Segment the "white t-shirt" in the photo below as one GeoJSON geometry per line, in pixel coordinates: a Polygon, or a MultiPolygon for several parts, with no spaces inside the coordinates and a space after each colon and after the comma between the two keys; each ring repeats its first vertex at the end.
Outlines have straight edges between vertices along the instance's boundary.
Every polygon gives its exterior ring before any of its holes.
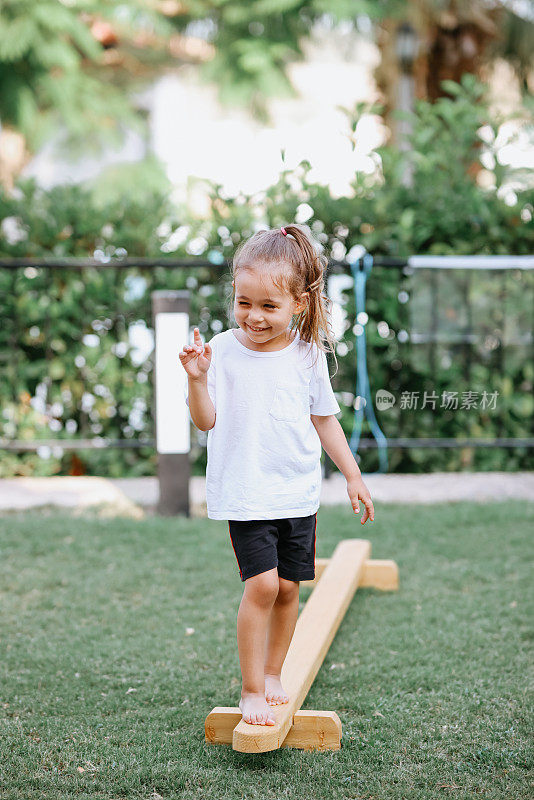
{"type": "MultiPolygon", "coordinates": [[[[271,352],[254,351],[246,347],[237,339],[234,328],[215,335],[211,340],[212,358],[207,375],[207,390],[215,406],[216,418],[214,427],[208,431],[207,445],[206,493],[208,518],[231,520],[272,519],[309,516],[319,509],[321,481],[321,442],[309,414],[325,416],[337,414],[340,410],[331,386],[325,352],[300,339],[298,332],[292,342],[282,350],[271,352]],[[313,366],[317,352],[317,363],[313,366]]],[[[188,405],[188,384],[186,380],[185,394],[188,405]]]]}

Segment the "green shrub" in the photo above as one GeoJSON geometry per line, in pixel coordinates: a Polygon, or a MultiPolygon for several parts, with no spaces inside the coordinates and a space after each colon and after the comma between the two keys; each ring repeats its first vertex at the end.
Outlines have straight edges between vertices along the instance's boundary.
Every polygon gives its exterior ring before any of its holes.
{"type": "MultiPolygon", "coordinates": [[[[339,261],[359,247],[375,255],[407,257],[413,254],[532,254],[534,193],[522,174],[498,163],[496,141],[502,121],[490,112],[482,85],[467,74],[460,84],[453,84],[454,99],[416,103],[410,151],[384,144],[371,155],[377,166],[374,174],[356,173],[351,196],[333,197],[328,187],[310,181],[310,162],[282,171],[277,182],[259,194],[227,197],[219,185],[207,182],[210,212],[201,218],[186,204],[173,208],[164,190],[114,198],[105,204],[90,186],[59,186],[45,193],[32,181],[19,181],[15,196],[0,195],[0,215],[11,220],[0,228],[0,256],[99,257],[108,261],[105,269],[40,268],[0,269],[0,394],[1,404],[0,437],[29,439],[73,438],[152,439],[152,355],[139,364],[128,333],[134,323],[151,331],[151,291],[158,289],[190,289],[190,323],[198,325],[205,340],[232,324],[225,301],[231,256],[237,244],[261,226],[277,227],[294,220],[306,220],[329,254],[339,261]],[[113,261],[125,257],[200,257],[211,260],[213,267],[116,269],[113,261]],[[484,154],[482,136],[489,141],[484,154]]],[[[499,392],[495,409],[393,409],[376,414],[387,437],[483,438],[528,436],[533,412],[533,368],[531,322],[533,274],[514,269],[505,273],[407,270],[374,267],[367,285],[367,356],[371,394],[383,387],[400,397],[403,392],[460,392],[499,392]],[[431,332],[444,340],[429,343],[416,340],[431,332]],[[403,342],[400,330],[412,334],[403,342]]],[[[155,474],[156,455],[150,447],[138,449],[102,449],[68,452],[52,451],[46,460],[33,453],[3,453],[0,475],[87,473],[113,476],[155,474]]],[[[529,449],[466,448],[391,450],[388,463],[390,471],[421,472],[438,470],[533,468],[529,449]]],[[[351,403],[356,384],[355,296],[351,287],[343,292],[346,327],[337,351],[339,369],[332,382],[342,407],[341,424],[350,438],[354,413],[351,403]]],[[[202,475],[205,464],[205,435],[193,429],[193,473],[202,475]]],[[[362,471],[372,471],[378,467],[377,451],[363,451],[362,471]]],[[[359,103],[349,119],[354,131],[363,112],[374,110],[359,103]]],[[[370,435],[366,422],[361,435],[370,435]]]]}

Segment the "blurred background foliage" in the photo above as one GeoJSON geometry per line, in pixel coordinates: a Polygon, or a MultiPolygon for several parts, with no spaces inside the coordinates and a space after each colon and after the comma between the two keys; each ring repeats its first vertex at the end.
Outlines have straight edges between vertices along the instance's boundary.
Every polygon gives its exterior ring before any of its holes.
{"type": "Polygon", "coordinates": [[[528,6],[522,14],[512,2],[480,0],[410,0],[248,0],[60,0],[3,0],[0,8],[0,183],[11,189],[18,175],[44,143],[60,134],[62,151],[76,158],[109,146],[120,146],[128,130],[147,134],[147,109],[142,95],[159,77],[182,67],[193,68],[198,78],[216,87],[220,104],[227,107],[239,106],[264,124],[270,120],[269,99],[299,96],[288,75],[291,64],[304,60],[317,23],[330,30],[340,25],[374,41],[380,55],[372,77],[383,99],[383,118],[387,125],[397,104],[398,83],[403,67],[397,51],[398,26],[408,23],[414,32],[412,71],[417,98],[432,100],[449,91],[444,81],[459,82],[465,72],[487,81],[494,63],[501,58],[513,69],[521,95],[530,95],[534,58],[534,20],[528,6]]]}
{"type": "MultiPolygon", "coordinates": [[[[100,474],[114,477],[156,474],[156,455],[153,448],[62,451],[61,440],[100,437],[146,441],[153,438],[152,402],[151,292],[156,289],[190,289],[191,327],[197,324],[205,341],[235,323],[226,302],[232,254],[237,244],[262,226],[276,227],[295,220],[307,223],[333,262],[364,249],[375,255],[450,254],[531,254],[534,247],[534,190],[528,176],[499,162],[495,143],[504,120],[491,114],[483,85],[474,76],[465,75],[460,83],[449,83],[449,97],[416,102],[408,150],[391,143],[374,150],[375,174],[354,174],[352,197],[333,197],[328,187],[309,181],[310,163],[282,172],[277,183],[254,195],[227,196],[217,184],[209,184],[209,208],[201,217],[192,213],[190,203],[174,206],[157,162],[145,167],[155,177],[136,192],[106,198],[97,181],[42,190],[31,180],[18,180],[14,192],[0,193],[0,255],[34,257],[94,256],[107,264],[103,269],[33,268],[0,269],[0,438],[57,440],[57,446],[34,453],[2,452],[0,475],[100,474]],[[162,267],[118,269],[113,264],[127,256],[162,258],[162,267]],[[211,267],[165,268],[168,256],[209,259],[211,267]]],[[[534,367],[531,318],[534,287],[533,272],[509,271],[496,283],[495,274],[433,273],[374,267],[367,285],[368,368],[372,395],[381,387],[394,393],[459,391],[499,392],[495,410],[474,408],[452,411],[426,409],[378,411],[378,421],[386,436],[486,438],[532,436],[534,367]],[[447,321],[448,339],[436,343],[422,341],[431,280],[439,280],[440,315],[447,321]],[[475,336],[466,337],[464,301],[468,291],[477,320],[469,324],[475,336]]],[[[396,472],[474,469],[532,469],[532,454],[525,448],[468,448],[460,449],[404,449],[390,452],[389,469],[396,472]]],[[[331,380],[342,407],[340,422],[350,438],[356,382],[354,293],[349,285],[341,295],[347,327],[337,346],[338,371],[331,380]]],[[[193,474],[204,474],[206,434],[191,426],[193,474]]],[[[379,110],[360,104],[348,113],[353,137],[357,135],[359,116],[379,110]]],[[[377,451],[364,451],[361,465],[363,472],[377,469],[377,451]]],[[[525,128],[532,129],[532,109],[527,103],[521,111],[525,128]]],[[[370,435],[366,421],[361,435],[370,435]]]]}

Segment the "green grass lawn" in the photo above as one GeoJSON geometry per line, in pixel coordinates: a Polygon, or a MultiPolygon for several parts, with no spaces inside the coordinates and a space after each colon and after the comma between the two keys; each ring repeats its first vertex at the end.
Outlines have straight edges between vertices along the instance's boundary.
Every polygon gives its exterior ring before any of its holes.
{"type": "MultiPolygon", "coordinates": [[[[236,616],[243,589],[225,520],[148,518],[145,522],[46,512],[8,515],[0,519],[1,602],[0,797],[4,800],[112,798],[169,798],[329,800],[336,798],[375,800],[482,797],[532,800],[534,792],[532,765],[532,632],[533,610],[532,572],[534,504],[518,502],[482,504],[456,503],[433,506],[376,506],[376,522],[362,527],[349,506],[319,509],[316,556],[328,557],[342,538],[371,538],[373,558],[393,558],[399,566],[399,592],[358,589],[302,708],[336,710],[343,726],[341,751],[320,753],[286,749],[250,756],[204,742],[204,718],[215,705],[237,706],[241,684],[236,639],[236,616]]],[[[301,589],[303,604],[310,591],[301,589]]]]}

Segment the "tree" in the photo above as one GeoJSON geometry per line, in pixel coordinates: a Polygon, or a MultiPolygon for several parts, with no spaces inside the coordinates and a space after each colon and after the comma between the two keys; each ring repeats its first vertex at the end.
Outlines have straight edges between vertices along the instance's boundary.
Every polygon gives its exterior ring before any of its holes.
{"type": "Polygon", "coordinates": [[[199,71],[206,79],[217,84],[222,103],[246,105],[257,117],[267,119],[266,101],[269,97],[295,93],[286,75],[287,63],[303,58],[302,43],[311,33],[313,25],[320,19],[357,24],[362,15],[371,20],[382,58],[375,75],[379,88],[383,91],[386,111],[396,106],[392,98],[400,64],[395,49],[395,31],[402,22],[410,21],[419,35],[421,45],[416,65],[417,97],[433,100],[442,95],[442,80],[459,81],[465,72],[479,75],[485,63],[499,57],[507,59],[513,66],[524,90],[528,90],[528,78],[534,66],[534,19],[520,18],[503,1],[475,0],[361,0],[250,0],[191,0],[187,2],[165,2],[170,19],[179,31],[196,30],[214,47],[212,56],[202,61],[199,71]]]}
{"type": "Polygon", "coordinates": [[[443,78],[459,81],[463,72],[479,72],[483,60],[503,56],[513,65],[524,89],[528,89],[534,54],[534,23],[521,19],[503,4],[480,0],[411,0],[248,0],[38,0],[2,0],[0,14],[0,181],[8,188],[30,157],[60,124],[67,147],[100,148],[104,142],[121,140],[125,125],[143,130],[143,116],[131,96],[158,74],[183,62],[198,63],[201,76],[218,86],[221,103],[242,105],[260,120],[268,121],[268,97],[296,94],[287,76],[288,63],[304,58],[302,46],[318,20],[349,21],[356,25],[362,15],[372,20],[383,58],[375,76],[383,94],[386,118],[393,107],[399,67],[394,48],[394,34],[401,21],[411,20],[424,44],[414,65],[418,98],[439,98],[443,78]]]}
{"type": "MultiPolygon", "coordinates": [[[[122,61],[129,57],[128,69],[132,70],[133,50],[144,50],[143,33],[147,28],[168,36],[172,31],[165,17],[159,12],[152,10],[146,0],[132,0],[126,5],[118,0],[70,0],[69,4],[58,0],[4,0],[0,12],[0,179],[5,186],[12,187],[15,176],[34,153],[60,124],[64,129],[67,147],[83,140],[85,146],[99,147],[106,141],[122,141],[121,123],[139,127],[141,121],[125,91],[125,85],[116,79],[114,49],[120,39],[123,50],[122,61]]],[[[135,75],[129,74],[130,85],[135,75]]]]}
{"type": "Polygon", "coordinates": [[[443,96],[451,96],[444,88],[443,81],[459,83],[464,73],[473,74],[487,83],[489,69],[496,59],[503,58],[513,66],[523,93],[528,93],[528,78],[532,76],[534,64],[534,25],[532,20],[519,18],[504,2],[489,3],[484,0],[471,0],[467,2],[452,0],[444,3],[439,0],[417,0],[416,2],[404,3],[400,9],[395,2],[388,2],[386,11],[377,28],[377,42],[381,55],[380,63],[375,71],[375,78],[383,98],[385,119],[388,123],[392,111],[397,108],[397,90],[402,71],[402,64],[397,53],[397,37],[402,26],[407,23],[412,26],[418,41],[412,68],[416,98],[434,101],[443,96]]]}

